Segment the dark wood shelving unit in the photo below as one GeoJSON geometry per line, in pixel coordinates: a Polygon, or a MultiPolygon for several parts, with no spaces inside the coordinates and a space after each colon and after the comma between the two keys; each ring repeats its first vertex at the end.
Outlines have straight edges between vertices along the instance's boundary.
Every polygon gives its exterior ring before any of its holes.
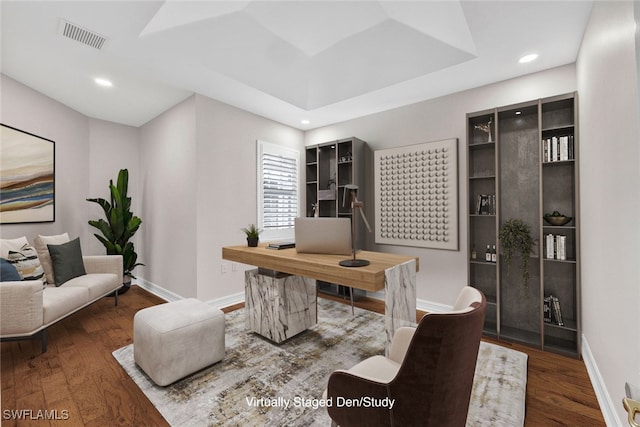
{"type": "MultiPolygon", "coordinates": [[[[358,138],[353,137],[305,147],[306,161],[306,217],[314,217],[313,205],[318,203],[319,217],[331,217],[352,218],[350,204],[343,205],[345,186],[350,184],[359,185],[358,196],[362,199],[367,189],[367,183],[371,181],[366,179],[365,172],[365,167],[370,151],[366,143],[358,138]]],[[[318,290],[324,293],[349,298],[352,289],[347,287],[326,282],[318,282],[318,290]]],[[[357,232],[358,248],[364,248],[365,236],[364,226],[360,220],[357,232]]],[[[354,298],[364,295],[364,291],[354,290],[354,298]]]]}
{"type": "Polygon", "coordinates": [[[578,147],[576,93],[563,95],[467,114],[467,138],[468,250],[476,249],[478,259],[468,261],[468,283],[484,292],[489,302],[484,334],[503,340],[515,342],[579,358],[581,329],[580,314],[580,265],[578,147]],[[529,263],[529,281],[526,287],[522,282],[517,262],[509,270],[501,259],[498,233],[503,223],[512,218],[522,219],[530,228],[536,244],[529,263]],[[544,298],[551,296],[558,298],[564,325],[544,322],[544,298]],[[565,259],[547,258],[546,237],[550,234],[564,242],[565,259]],[[494,204],[495,214],[481,214],[477,212],[477,199],[480,194],[496,195],[494,204]],[[568,224],[561,226],[548,225],[543,218],[545,214],[557,211],[573,218],[568,224]],[[486,244],[497,246],[496,263],[483,261],[486,244]],[[552,153],[553,143],[558,148],[552,153]],[[489,142],[487,129],[492,136],[489,142]]]}

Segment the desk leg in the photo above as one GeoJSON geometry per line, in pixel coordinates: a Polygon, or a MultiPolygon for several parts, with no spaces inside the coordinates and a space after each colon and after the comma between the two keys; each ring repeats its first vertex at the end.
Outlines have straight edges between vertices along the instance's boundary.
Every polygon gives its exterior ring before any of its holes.
{"type": "Polygon", "coordinates": [[[412,260],[385,270],[385,325],[386,335],[385,354],[388,355],[390,343],[396,330],[403,326],[415,326],[416,322],[416,261],[412,260]]]}
{"type": "Polygon", "coordinates": [[[257,269],[245,271],[245,322],[248,329],[261,335],[277,343],[281,342],[309,328],[317,323],[316,287],[315,280],[299,276],[288,276],[281,278],[275,278],[259,274],[257,269]]]}

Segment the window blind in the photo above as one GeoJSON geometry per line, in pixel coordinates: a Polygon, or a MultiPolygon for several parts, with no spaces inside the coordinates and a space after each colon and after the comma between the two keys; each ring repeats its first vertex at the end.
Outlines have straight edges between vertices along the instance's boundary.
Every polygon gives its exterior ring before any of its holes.
{"type": "Polygon", "coordinates": [[[298,216],[298,166],[297,158],[291,155],[263,152],[261,161],[262,171],[262,185],[263,207],[262,226],[264,230],[270,230],[294,228],[294,219],[298,216]]]}

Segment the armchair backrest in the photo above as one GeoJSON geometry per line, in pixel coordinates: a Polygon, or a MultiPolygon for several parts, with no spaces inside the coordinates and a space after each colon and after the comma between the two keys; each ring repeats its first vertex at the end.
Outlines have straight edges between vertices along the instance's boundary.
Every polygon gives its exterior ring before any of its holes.
{"type": "Polygon", "coordinates": [[[396,399],[392,413],[393,425],[415,425],[444,427],[448,426],[457,427],[465,425],[473,383],[475,369],[486,309],[486,300],[483,294],[476,289],[468,287],[462,291],[452,313],[424,315],[417,327],[397,375],[388,386],[390,396],[396,399]],[[471,309],[465,310],[464,304],[471,309]]]}

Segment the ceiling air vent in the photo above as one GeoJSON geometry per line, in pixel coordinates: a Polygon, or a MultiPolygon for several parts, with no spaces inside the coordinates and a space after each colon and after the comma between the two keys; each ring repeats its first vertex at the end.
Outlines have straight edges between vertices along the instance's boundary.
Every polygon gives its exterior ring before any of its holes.
{"type": "Polygon", "coordinates": [[[105,37],[97,33],[78,26],[70,22],[61,19],[59,32],[63,36],[100,50],[108,39],[105,37]]]}

